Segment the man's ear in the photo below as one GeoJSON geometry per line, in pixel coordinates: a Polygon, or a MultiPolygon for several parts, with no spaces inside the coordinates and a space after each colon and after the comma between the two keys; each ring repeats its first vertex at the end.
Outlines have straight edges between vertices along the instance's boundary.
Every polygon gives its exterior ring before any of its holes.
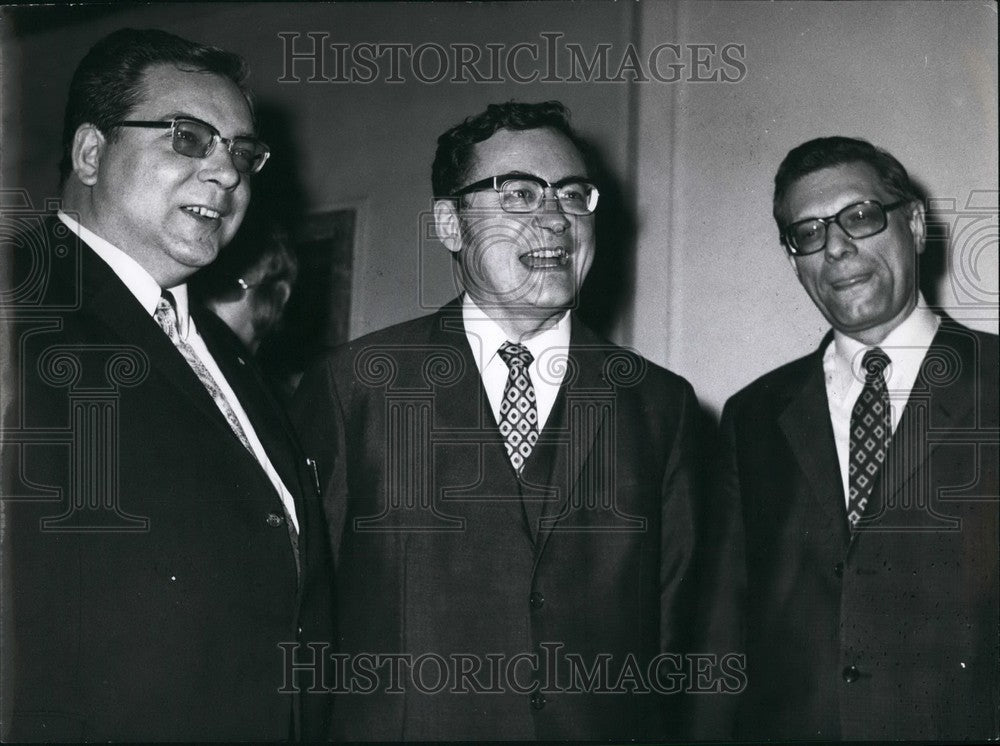
{"type": "Polygon", "coordinates": [[[71,153],[73,170],[79,180],[87,186],[93,186],[97,183],[100,162],[106,143],[106,137],[94,124],[86,123],[79,126],[74,135],[71,153]]]}
{"type": "Polygon", "coordinates": [[[291,283],[284,281],[277,283],[276,290],[276,295],[278,302],[277,304],[278,308],[283,310],[290,297],[292,290],[291,283]]]}
{"type": "Polygon", "coordinates": [[[462,244],[459,218],[455,201],[448,199],[441,199],[434,202],[433,210],[435,219],[434,224],[437,237],[449,251],[456,254],[460,251],[462,244]]]}
{"type": "Polygon", "coordinates": [[[922,200],[916,200],[909,205],[908,223],[913,236],[916,253],[921,254],[925,251],[926,239],[925,207],[922,200]]]}

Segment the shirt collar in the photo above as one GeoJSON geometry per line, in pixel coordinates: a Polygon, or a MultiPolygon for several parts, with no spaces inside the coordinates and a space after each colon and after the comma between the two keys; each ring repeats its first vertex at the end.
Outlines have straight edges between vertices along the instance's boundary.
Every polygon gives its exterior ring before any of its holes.
{"type": "MultiPolygon", "coordinates": [[[[133,258],[106,240],[89,230],[68,214],[59,209],[57,216],[66,226],[92,249],[112,270],[125,285],[149,315],[153,316],[162,293],[162,289],[151,275],[133,258]]],[[[182,338],[186,338],[189,330],[189,310],[186,284],[182,284],[169,289],[174,298],[178,320],[178,333],[182,338]]]]}
{"type": "Polygon", "coordinates": [[[530,337],[519,340],[509,340],[505,331],[476,304],[469,294],[465,293],[463,297],[463,323],[472,347],[473,354],[480,372],[493,362],[501,345],[507,341],[521,342],[530,351],[536,364],[544,356],[559,352],[565,353],[569,346],[571,333],[571,318],[568,309],[555,325],[530,337]]]}
{"type": "MultiPolygon", "coordinates": [[[[900,372],[912,371],[914,378],[940,324],[940,318],[927,307],[923,295],[919,294],[917,305],[907,318],[891,331],[878,346],[886,353],[890,360],[892,368],[900,372]]],[[[840,332],[834,330],[834,353],[842,368],[850,371],[855,380],[864,381],[865,376],[861,369],[865,351],[873,347],[864,344],[840,332]]],[[[893,377],[890,371],[888,378],[893,377]]]]}

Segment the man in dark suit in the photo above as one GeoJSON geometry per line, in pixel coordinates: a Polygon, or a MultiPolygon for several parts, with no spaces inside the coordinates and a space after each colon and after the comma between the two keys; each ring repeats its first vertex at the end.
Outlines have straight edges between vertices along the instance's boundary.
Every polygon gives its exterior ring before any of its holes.
{"type": "Polygon", "coordinates": [[[101,40],[82,60],[72,80],[65,120],[61,211],[56,215],[6,215],[8,228],[16,222],[14,265],[3,311],[17,357],[5,371],[3,470],[4,736],[12,740],[278,740],[327,736],[326,696],[297,696],[284,676],[297,643],[330,639],[329,557],[325,525],[313,478],[288,424],[236,339],[212,314],[188,305],[185,280],[234,235],[248,205],[251,174],[259,170],[269,153],[256,136],[240,57],[159,31],[124,29],[101,40]]]}
{"type": "Polygon", "coordinates": [[[440,137],[433,169],[437,234],[453,255],[466,292],[434,314],[371,334],[339,348],[306,375],[297,392],[292,416],[318,460],[333,542],[338,609],[334,737],[347,740],[588,739],[623,737],[662,738],[679,728],[672,711],[690,645],[695,507],[692,492],[692,423],[698,403],[687,381],[597,337],[570,310],[594,257],[594,209],[599,195],[561,103],[491,105],[440,137]]]}
{"type": "Polygon", "coordinates": [[[732,547],[745,555],[745,620],[748,686],[742,700],[737,733],[740,737],[791,739],[986,739],[998,736],[998,618],[997,337],[974,331],[928,309],[918,290],[917,267],[925,242],[925,209],[903,166],[886,152],[858,139],[832,137],[809,141],[788,153],[775,178],[774,215],[797,278],[833,328],[815,352],[765,375],[729,400],[722,416],[727,458],[722,480],[737,521],[732,547]]]}

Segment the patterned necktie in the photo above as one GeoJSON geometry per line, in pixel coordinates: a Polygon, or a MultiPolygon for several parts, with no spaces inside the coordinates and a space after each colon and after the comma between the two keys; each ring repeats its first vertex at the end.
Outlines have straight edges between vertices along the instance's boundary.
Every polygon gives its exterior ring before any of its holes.
{"type": "Polygon", "coordinates": [[[215,402],[236,435],[249,452],[256,457],[245,433],[233,409],[204,363],[199,359],[194,349],[184,340],[180,338],[174,298],[169,291],[164,290],[155,310],[154,319],[181,353],[215,402]]]}
{"type": "Polygon", "coordinates": [[[849,495],[848,518],[850,524],[853,529],[863,514],[871,493],[879,468],[885,460],[892,434],[889,397],[883,373],[890,361],[886,353],[877,346],[865,352],[861,367],[865,372],[865,385],[852,410],[849,453],[849,495]]]}
{"type": "Polygon", "coordinates": [[[499,430],[504,439],[508,456],[515,471],[519,474],[538,440],[538,418],[535,393],[528,370],[533,358],[531,353],[524,345],[506,342],[499,348],[498,353],[510,369],[500,408],[499,430]]]}

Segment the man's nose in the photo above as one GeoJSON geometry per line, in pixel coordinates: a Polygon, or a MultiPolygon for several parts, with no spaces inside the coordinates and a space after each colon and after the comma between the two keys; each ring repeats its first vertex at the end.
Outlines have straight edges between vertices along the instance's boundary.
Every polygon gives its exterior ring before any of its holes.
{"type": "Polygon", "coordinates": [[[540,227],[550,230],[556,233],[562,233],[569,227],[570,222],[553,190],[546,189],[541,206],[537,209],[535,220],[540,227]]]}
{"type": "Polygon", "coordinates": [[[202,158],[199,173],[199,177],[204,181],[214,181],[226,190],[230,190],[239,185],[242,177],[235,167],[230,153],[226,143],[219,142],[208,155],[202,158]]]}
{"type": "Polygon", "coordinates": [[[826,241],[824,251],[825,257],[829,260],[837,260],[846,255],[857,252],[857,247],[853,240],[835,220],[827,225],[826,234],[826,241]]]}

